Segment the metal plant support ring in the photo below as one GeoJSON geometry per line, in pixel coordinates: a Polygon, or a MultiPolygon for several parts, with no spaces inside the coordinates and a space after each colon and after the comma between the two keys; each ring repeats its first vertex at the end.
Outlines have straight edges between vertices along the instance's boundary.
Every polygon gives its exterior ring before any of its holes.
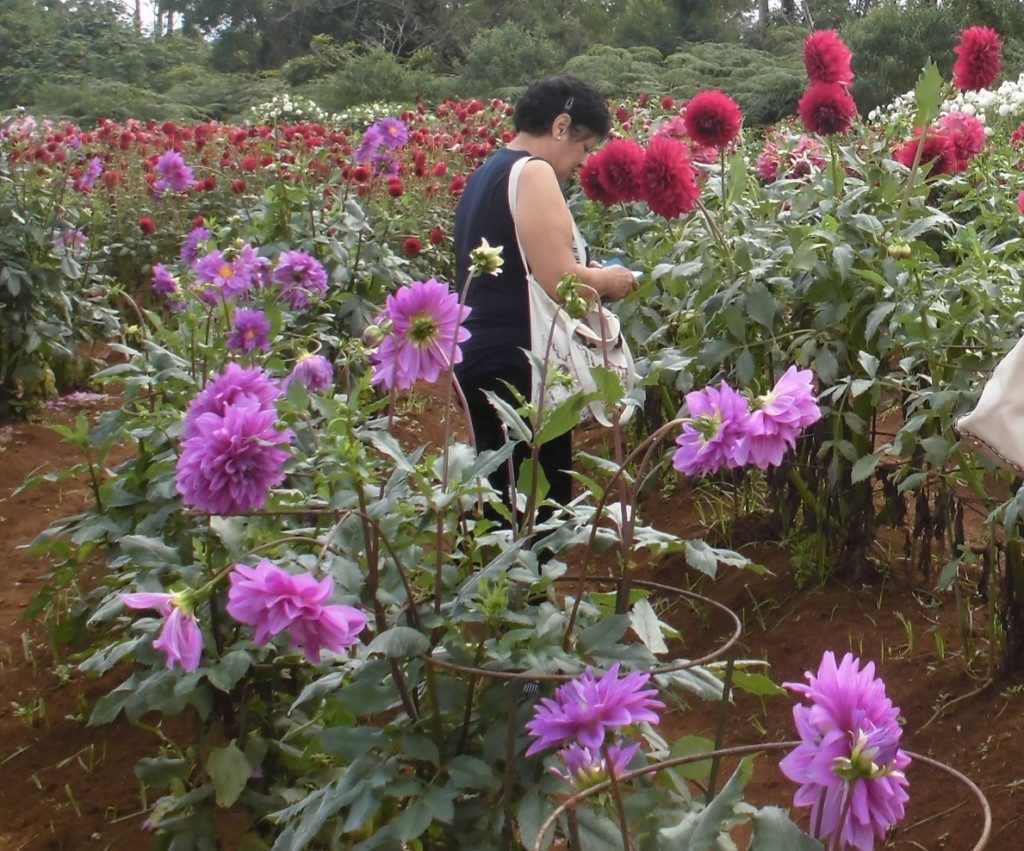
{"type": "MultiPolygon", "coordinates": [[[[684,756],[657,762],[623,774],[615,779],[620,784],[674,767],[717,758],[741,757],[769,751],[788,750],[798,746],[800,741],[785,742],[738,746],[684,756]]],[[[979,804],[983,818],[981,835],[969,851],[983,851],[987,846],[991,835],[992,817],[990,806],[983,792],[971,779],[950,766],[929,757],[909,751],[905,751],[912,761],[939,769],[967,787],[979,804]]],[[[612,781],[606,780],[574,795],[560,804],[541,825],[531,851],[542,851],[543,840],[559,818],[574,809],[588,798],[609,789],[612,781]]]]}
{"type": "MultiPolygon", "coordinates": [[[[646,670],[652,677],[705,665],[726,655],[738,641],[742,633],[742,624],[738,615],[722,603],[700,594],[660,583],[644,580],[633,580],[631,586],[665,592],[707,605],[725,615],[732,622],[733,632],[720,647],[697,659],[686,660],[646,670]]],[[[433,656],[423,656],[424,662],[437,668],[448,671],[493,679],[530,682],[566,682],[579,676],[579,672],[571,674],[556,674],[528,671],[507,671],[463,665],[433,656]]],[[[617,584],[620,578],[611,576],[585,577],[587,582],[602,584],[617,584]]],[[[579,581],[579,577],[561,577],[554,582],[579,581]]]]}

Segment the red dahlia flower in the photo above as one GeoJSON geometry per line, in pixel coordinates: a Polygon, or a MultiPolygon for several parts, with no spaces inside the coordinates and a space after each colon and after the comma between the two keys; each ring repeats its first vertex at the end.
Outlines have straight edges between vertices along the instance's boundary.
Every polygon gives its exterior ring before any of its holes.
{"type": "Polygon", "coordinates": [[[835,30],[820,30],[811,33],[804,42],[803,54],[804,64],[810,84],[823,83],[836,83],[848,86],[854,78],[850,65],[852,53],[835,30]]]}
{"type": "Polygon", "coordinates": [[[661,98],[661,106],[665,109],[672,109],[675,103],[673,97],[668,95],[666,95],[661,98]]]}
{"type": "Polygon", "coordinates": [[[699,197],[699,193],[688,148],[683,144],[667,136],[655,136],[648,144],[640,174],[643,199],[654,213],[668,219],[690,212],[695,208],[699,197]]]}
{"type": "Polygon", "coordinates": [[[413,258],[418,257],[422,251],[422,242],[418,237],[410,236],[405,239],[403,245],[403,251],[408,257],[413,258]]]}
{"type": "Polygon", "coordinates": [[[958,57],[953,67],[953,81],[956,88],[962,91],[980,90],[989,87],[999,75],[1001,67],[1001,39],[996,31],[988,27],[976,26],[965,29],[961,34],[960,42],[954,50],[958,57]]]}
{"type": "Polygon", "coordinates": [[[609,206],[615,203],[614,193],[604,185],[597,155],[593,155],[581,167],[578,174],[584,193],[589,199],[609,206]]]}
{"type": "Polygon", "coordinates": [[[712,89],[698,94],[687,103],[684,116],[685,127],[688,135],[701,146],[723,148],[734,140],[738,133],[742,122],[742,116],[739,106],[731,97],[716,89],[712,89]]]}
{"type": "Polygon", "coordinates": [[[138,225],[142,233],[149,235],[154,233],[156,227],[154,219],[150,217],[143,217],[138,220],[138,225]]]}
{"type": "Polygon", "coordinates": [[[983,150],[986,139],[985,128],[981,121],[972,115],[961,112],[952,112],[941,117],[937,122],[937,127],[939,131],[949,136],[953,144],[958,162],[957,172],[964,170],[971,159],[983,150]]]}
{"type": "Polygon", "coordinates": [[[823,135],[846,134],[857,112],[856,104],[844,86],[838,83],[815,83],[806,90],[798,105],[798,112],[807,131],[823,135]]]}
{"type": "Polygon", "coordinates": [[[632,140],[615,138],[606,144],[601,150],[590,157],[588,165],[592,160],[599,173],[599,181],[610,197],[610,202],[621,201],[627,202],[639,200],[641,195],[640,172],[645,154],[640,144],[632,140]]]}
{"type": "MultiPolygon", "coordinates": [[[[923,148],[920,160],[921,166],[930,165],[930,175],[949,174],[957,172],[959,163],[953,141],[947,133],[937,132],[935,128],[929,128],[923,140],[923,148]]],[[[918,127],[914,132],[916,138],[910,140],[897,147],[893,154],[893,158],[908,168],[912,167],[919,146],[922,145],[921,131],[918,127]]]]}

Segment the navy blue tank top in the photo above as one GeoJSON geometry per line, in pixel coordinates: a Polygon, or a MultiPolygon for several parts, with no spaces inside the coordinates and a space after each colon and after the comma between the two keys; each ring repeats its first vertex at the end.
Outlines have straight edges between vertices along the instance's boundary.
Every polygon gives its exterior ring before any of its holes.
{"type": "Polygon", "coordinates": [[[528,367],[528,361],[522,350],[530,348],[530,325],[526,273],[517,244],[515,226],[508,202],[508,178],[513,162],[530,154],[506,148],[496,152],[469,177],[457,207],[454,225],[454,242],[457,272],[455,287],[459,293],[465,284],[469,266],[469,255],[485,238],[490,246],[502,246],[503,265],[499,276],[485,275],[477,276],[470,282],[466,303],[473,311],[464,323],[472,336],[462,346],[463,360],[455,369],[460,376],[471,377],[528,367]]]}

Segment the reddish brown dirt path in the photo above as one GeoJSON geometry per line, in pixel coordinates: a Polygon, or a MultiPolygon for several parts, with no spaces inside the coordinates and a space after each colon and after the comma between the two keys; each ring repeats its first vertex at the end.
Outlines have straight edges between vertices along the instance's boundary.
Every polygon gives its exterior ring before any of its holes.
{"type": "MultiPolygon", "coordinates": [[[[52,521],[75,513],[87,505],[90,497],[85,483],[44,484],[13,497],[12,493],[28,475],[68,469],[81,460],[45,423],[0,424],[0,545],[4,554],[4,579],[0,587],[0,849],[95,849],[140,847],[140,826],[145,818],[133,769],[137,758],[154,752],[159,743],[154,735],[122,722],[96,729],[85,726],[92,702],[118,682],[87,680],[77,672],[75,658],[54,655],[44,623],[26,623],[21,616],[42,585],[49,565],[23,548],[52,521]]],[[[95,404],[44,414],[45,420],[69,423],[77,410],[95,410],[95,404]]]]}

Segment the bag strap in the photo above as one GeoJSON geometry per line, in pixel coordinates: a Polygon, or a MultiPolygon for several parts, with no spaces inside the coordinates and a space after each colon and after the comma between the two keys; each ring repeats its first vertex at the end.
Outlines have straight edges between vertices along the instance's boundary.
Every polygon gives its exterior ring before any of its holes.
{"type": "MultiPolygon", "coordinates": [[[[517,243],[524,268],[529,275],[530,269],[517,227],[516,222],[517,199],[518,193],[518,182],[527,163],[540,158],[529,156],[517,159],[510,169],[508,181],[508,201],[516,236],[517,243]]],[[[570,212],[570,219],[573,232],[574,251],[578,263],[584,264],[586,260],[586,244],[570,212]]]]}

